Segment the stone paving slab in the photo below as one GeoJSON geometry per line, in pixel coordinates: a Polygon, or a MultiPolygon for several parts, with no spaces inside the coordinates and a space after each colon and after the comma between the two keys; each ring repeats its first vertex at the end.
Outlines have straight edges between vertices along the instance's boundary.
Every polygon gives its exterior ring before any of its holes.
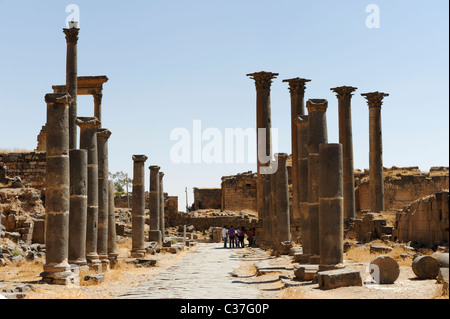
{"type": "Polygon", "coordinates": [[[175,298],[186,299],[255,299],[259,298],[260,292],[258,288],[235,279],[231,274],[240,264],[241,258],[237,253],[238,249],[233,249],[223,248],[223,244],[219,243],[199,243],[195,250],[185,255],[172,266],[164,270],[154,277],[142,283],[138,286],[124,294],[117,297],[117,299],[171,299],[175,298]]]}

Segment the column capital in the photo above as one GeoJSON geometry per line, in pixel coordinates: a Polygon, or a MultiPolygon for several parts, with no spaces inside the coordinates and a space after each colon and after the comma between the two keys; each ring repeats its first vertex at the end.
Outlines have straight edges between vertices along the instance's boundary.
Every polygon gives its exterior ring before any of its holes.
{"type": "Polygon", "coordinates": [[[79,30],[81,29],[77,28],[69,28],[71,29],[64,28],[63,31],[66,37],[67,44],[68,43],[77,43],[78,39],[79,30]]]}
{"type": "Polygon", "coordinates": [[[286,153],[276,153],[275,156],[276,159],[286,159],[290,156],[286,153]]]}
{"type": "Polygon", "coordinates": [[[263,71],[259,72],[253,73],[247,74],[251,79],[255,80],[255,85],[257,90],[260,89],[270,89],[271,84],[273,79],[275,78],[280,74],[276,73],[269,72],[263,71]]]}
{"type": "Polygon", "coordinates": [[[156,165],[151,165],[153,166],[149,166],[149,169],[152,171],[156,171],[157,173],[160,169],[160,167],[156,165]]]}
{"type": "Polygon", "coordinates": [[[306,83],[311,81],[312,80],[296,77],[298,78],[286,79],[281,82],[285,82],[289,83],[289,90],[291,94],[296,95],[303,95],[305,91],[305,85],[306,83]]]}
{"type": "Polygon", "coordinates": [[[301,115],[294,118],[294,124],[298,127],[300,127],[304,125],[308,124],[308,115],[301,115]]]}
{"type": "Polygon", "coordinates": [[[89,128],[98,128],[99,122],[97,118],[95,117],[77,117],[76,122],[76,126],[77,124],[80,128],[84,127],[89,128]]]}
{"type": "Polygon", "coordinates": [[[328,106],[328,101],[325,99],[309,99],[306,104],[308,111],[315,110],[326,110],[328,106]]]}
{"type": "Polygon", "coordinates": [[[112,133],[108,129],[104,128],[99,128],[97,131],[97,136],[105,139],[109,139],[109,137],[110,137],[112,133]]]}
{"type": "Polygon", "coordinates": [[[68,93],[50,93],[45,95],[45,99],[46,103],[56,103],[69,104],[72,98],[71,97],[68,93]]]}
{"type": "Polygon", "coordinates": [[[338,98],[346,98],[344,97],[350,98],[353,94],[351,93],[358,89],[356,87],[348,86],[342,86],[329,89],[336,93],[338,98]]]}
{"type": "Polygon", "coordinates": [[[383,103],[383,98],[387,96],[389,96],[389,94],[381,92],[375,91],[377,92],[364,93],[360,95],[364,97],[365,97],[368,102],[369,109],[370,108],[381,108],[381,107],[383,103]]]}
{"type": "Polygon", "coordinates": [[[161,180],[164,176],[165,175],[164,172],[159,172],[159,176],[161,180]]]}
{"type": "Polygon", "coordinates": [[[133,155],[132,157],[133,161],[138,162],[144,162],[149,158],[145,155],[133,155]]]}

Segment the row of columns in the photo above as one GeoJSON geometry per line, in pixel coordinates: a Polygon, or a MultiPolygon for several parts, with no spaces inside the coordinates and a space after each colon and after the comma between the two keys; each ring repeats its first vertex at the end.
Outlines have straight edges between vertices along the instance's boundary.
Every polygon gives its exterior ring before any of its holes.
{"type": "MultiPolygon", "coordinates": [[[[325,268],[342,263],[343,221],[355,218],[354,176],[351,113],[351,97],[356,88],[348,86],[337,87],[330,89],[337,94],[339,117],[339,144],[328,144],[326,113],[328,101],[324,99],[311,99],[307,101],[308,115],[305,115],[304,104],[305,84],[311,80],[299,78],[282,81],[288,83],[291,96],[292,183],[293,190],[292,199],[292,225],[301,225],[304,257],[313,261],[320,261],[325,268]]],[[[280,223],[281,219],[273,217],[278,209],[278,202],[273,200],[273,195],[285,189],[281,185],[268,182],[260,168],[269,164],[261,162],[259,147],[265,147],[266,153],[271,150],[270,127],[270,87],[272,80],[279,74],[268,72],[247,74],[255,80],[257,95],[257,129],[263,128],[269,131],[264,142],[258,134],[258,181],[257,191],[258,211],[262,226],[260,241],[264,245],[279,239],[273,230],[280,223]]],[[[378,212],[384,210],[383,178],[380,110],[383,98],[389,94],[379,92],[361,94],[367,99],[369,106],[370,166],[371,210],[378,212]]]]}
{"type": "MultiPolygon", "coordinates": [[[[132,220],[132,248],[131,253],[132,257],[141,258],[145,256],[145,170],[144,166],[148,157],[144,155],[133,155],[133,177],[132,220]]],[[[164,200],[163,181],[164,173],[160,171],[160,167],[155,165],[149,166],[150,174],[149,209],[150,220],[149,241],[156,242],[161,246],[164,239],[165,230],[164,221],[164,200]]]]}
{"type": "Polygon", "coordinates": [[[112,181],[108,180],[108,142],[111,132],[107,129],[99,127],[99,120],[95,117],[77,117],[76,103],[77,87],[77,44],[79,28],[74,27],[63,30],[66,36],[67,46],[66,92],[45,95],[47,106],[47,128],[46,205],[46,261],[42,275],[43,281],[54,284],[68,284],[74,281],[75,274],[71,269],[72,265],[82,268],[92,268],[100,272],[108,270],[111,263],[116,261],[118,256],[116,238],[114,196],[114,186],[112,181]],[[80,127],[80,145],[77,149],[77,126],[80,127]]]}

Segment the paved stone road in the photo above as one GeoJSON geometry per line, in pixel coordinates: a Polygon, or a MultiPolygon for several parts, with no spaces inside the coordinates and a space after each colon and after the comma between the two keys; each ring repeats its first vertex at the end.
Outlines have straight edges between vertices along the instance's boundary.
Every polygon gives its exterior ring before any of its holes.
{"type": "Polygon", "coordinates": [[[168,299],[172,298],[189,299],[252,299],[259,298],[260,292],[258,288],[253,285],[246,284],[238,279],[234,278],[230,273],[239,267],[240,258],[238,253],[239,249],[224,249],[223,244],[199,243],[197,248],[194,251],[190,252],[178,260],[175,265],[161,272],[150,280],[143,282],[138,286],[127,293],[117,298],[122,299],[155,299],[159,298],[168,299]]]}

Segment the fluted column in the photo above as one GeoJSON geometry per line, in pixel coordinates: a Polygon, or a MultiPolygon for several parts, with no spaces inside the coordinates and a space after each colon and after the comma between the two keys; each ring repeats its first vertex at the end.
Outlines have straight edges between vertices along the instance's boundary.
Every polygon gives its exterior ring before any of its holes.
{"type": "Polygon", "coordinates": [[[80,117],[75,121],[80,128],[80,149],[87,149],[88,159],[88,194],[86,230],[86,258],[90,267],[98,270],[98,267],[101,262],[97,250],[98,226],[98,163],[97,138],[98,120],[94,117],[80,117]]]}
{"type": "Polygon", "coordinates": [[[68,261],[69,219],[70,194],[69,151],[69,111],[70,95],[66,93],[60,94],[48,94],[44,97],[47,104],[47,128],[48,126],[46,161],[46,194],[45,209],[46,229],[45,233],[46,247],[46,261],[41,274],[43,281],[53,284],[69,284],[73,276],[68,261]]]}
{"type": "MultiPolygon", "coordinates": [[[[264,211],[263,187],[264,183],[263,175],[261,173],[261,166],[269,166],[269,162],[265,163],[261,155],[271,155],[271,113],[270,90],[272,79],[276,78],[279,74],[278,73],[274,73],[262,71],[246,75],[255,81],[256,93],[256,115],[257,141],[257,201],[258,219],[262,221],[263,225],[267,212],[264,211]],[[266,136],[265,140],[259,137],[260,130],[265,131],[266,136]]],[[[262,234],[257,234],[257,238],[264,243],[268,239],[267,232],[263,229],[262,234]]]]}
{"type": "Polygon", "coordinates": [[[383,102],[383,98],[390,95],[382,92],[361,93],[367,100],[369,108],[369,156],[370,194],[370,210],[373,212],[379,212],[384,211],[385,206],[384,203],[384,188],[383,173],[382,136],[381,113],[381,107],[383,102]]]}
{"type": "Polygon", "coordinates": [[[160,219],[160,206],[161,202],[160,189],[160,179],[159,175],[160,167],[155,165],[149,167],[150,171],[150,189],[149,196],[150,222],[149,241],[155,241],[159,243],[161,242],[160,219]]]}
{"type": "Polygon", "coordinates": [[[77,67],[77,45],[79,32],[79,28],[72,27],[68,29],[63,29],[65,36],[67,45],[66,68],[66,85],[67,91],[71,97],[71,101],[69,107],[69,149],[77,149],[77,128],[76,124],[77,114],[77,80],[78,76],[77,67]]]}
{"type": "Polygon", "coordinates": [[[165,233],[165,211],[164,213],[165,205],[165,200],[163,182],[164,173],[163,172],[159,172],[160,199],[160,213],[159,218],[160,222],[161,240],[162,241],[164,241],[165,233]]]}
{"type": "Polygon", "coordinates": [[[99,194],[98,203],[98,228],[97,249],[104,271],[108,270],[109,266],[108,249],[108,235],[109,211],[108,206],[109,202],[108,193],[109,188],[108,181],[108,175],[109,171],[108,164],[108,140],[112,134],[108,129],[102,128],[97,130],[98,160],[98,196],[99,194]]]}
{"type": "Polygon", "coordinates": [[[299,161],[299,142],[300,128],[296,124],[296,119],[300,116],[305,115],[304,96],[306,82],[310,82],[311,80],[300,78],[282,80],[289,84],[289,88],[291,101],[291,131],[292,165],[291,177],[292,183],[292,222],[296,225],[300,225],[300,207],[299,194],[300,190],[299,161]]]}
{"type": "Polygon", "coordinates": [[[133,174],[132,207],[132,248],[131,253],[132,257],[145,257],[145,248],[144,244],[145,236],[145,171],[144,169],[145,161],[149,158],[144,155],[134,155],[133,158],[134,163],[133,174]]]}
{"type": "Polygon", "coordinates": [[[311,99],[307,101],[308,115],[308,198],[308,213],[305,219],[306,219],[310,229],[310,236],[309,241],[311,245],[311,255],[320,256],[319,236],[319,177],[319,145],[322,143],[327,143],[328,139],[327,132],[326,111],[328,104],[327,100],[323,99],[311,99]]]}
{"type": "Polygon", "coordinates": [[[355,198],[354,175],[353,152],[352,129],[351,102],[352,92],[358,88],[347,86],[343,86],[330,89],[337,94],[338,102],[339,133],[339,143],[342,144],[343,152],[343,173],[344,195],[344,218],[349,219],[354,219],[356,215],[355,198]]]}
{"type": "Polygon", "coordinates": [[[322,270],[330,270],[342,267],[343,259],[344,220],[343,201],[344,190],[343,187],[343,151],[342,144],[320,144],[319,155],[320,159],[319,200],[319,219],[320,241],[320,264],[319,268],[322,270]]]}
{"type": "Polygon", "coordinates": [[[84,149],[75,149],[70,151],[70,205],[69,228],[69,263],[84,267],[87,265],[86,254],[86,229],[87,207],[87,186],[88,182],[87,171],[87,151],[84,149]]]}
{"type": "Polygon", "coordinates": [[[298,181],[299,189],[299,206],[300,214],[299,214],[301,230],[301,239],[303,251],[303,255],[311,255],[310,230],[310,226],[308,225],[309,219],[307,218],[308,214],[308,142],[308,115],[301,115],[295,120],[298,130],[298,173],[299,183],[298,181]]]}

